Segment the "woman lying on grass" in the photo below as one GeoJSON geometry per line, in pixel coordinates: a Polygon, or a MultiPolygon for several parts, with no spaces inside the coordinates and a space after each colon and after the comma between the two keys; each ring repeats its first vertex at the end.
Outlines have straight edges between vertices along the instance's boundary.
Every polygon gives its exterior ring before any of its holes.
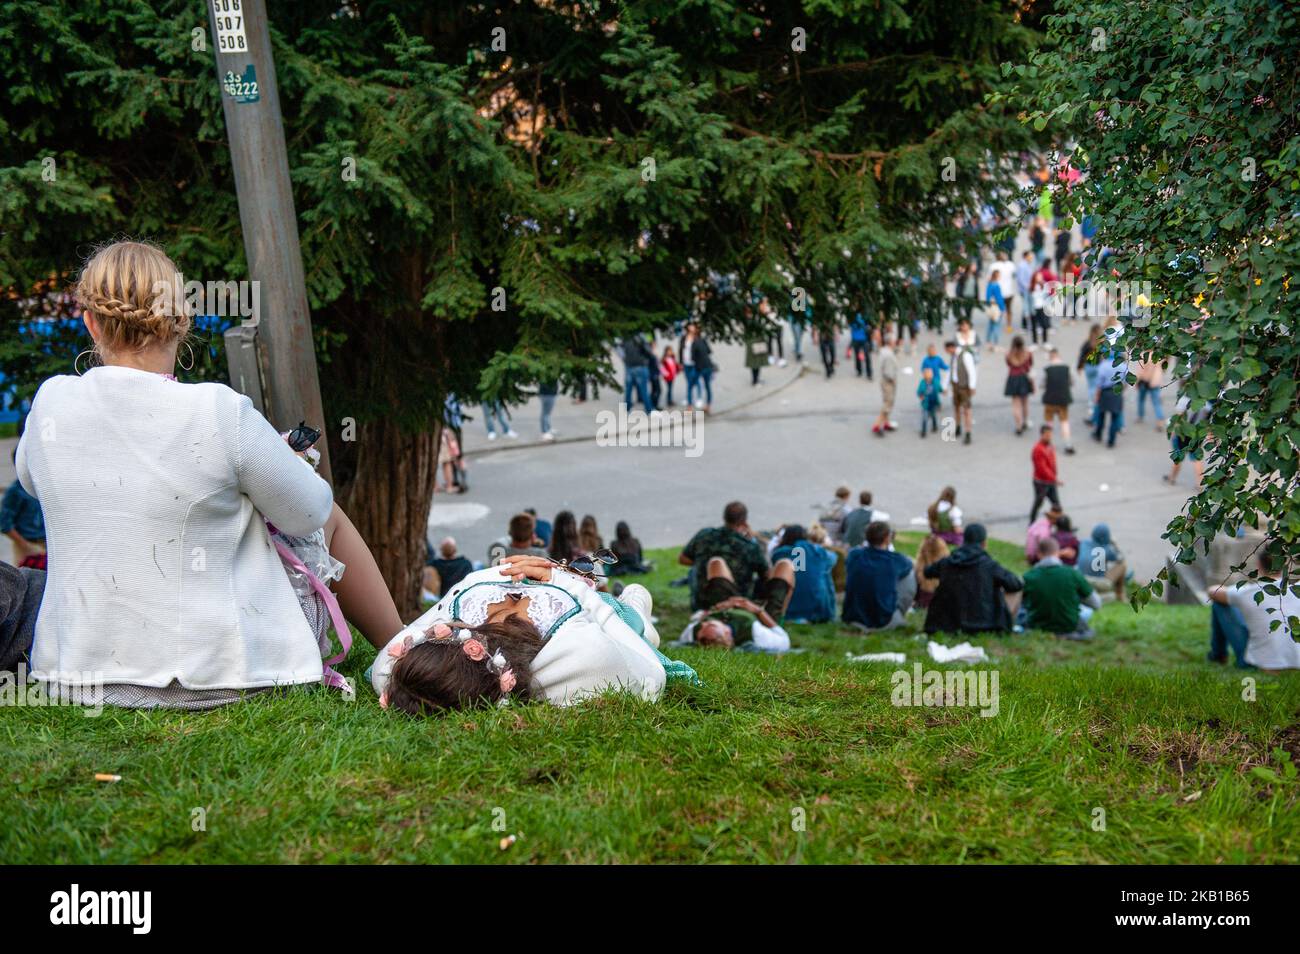
{"type": "Polygon", "coordinates": [[[179,270],[163,251],[145,243],[119,242],[99,250],[84,267],[76,292],[99,364],[79,375],[59,375],[44,381],[33,402],[16,461],[20,482],[40,502],[46,519],[49,565],[31,652],[32,675],[65,699],[147,708],[204,709],[240,700],[250,690],[342,679],[322,666],[321,640],[328,647],[326,627],[338,606],[372,644],[383,646],[403,625],[367,546],[332,498],[331,489],[244,397],[220,383],[180,384],[175,377],[178,351],[192,320],[179,299],[179,270]],[[300,562],[299,580],[292,584],[281,554],[314,539],[315,568],[300,562]],[[338,602],[324,601],[319,576],[323,563],[338,602]]]}
{"type": "Polygon", "coordinates": [[[473,572],[384,648],[370,672],[381,706],[420,715],[484,704],[505,704],[510,700],[541,700],[563,706],[615,688],[649,700],[657,700],[667,682],[697,682],[695,673],[684,664],[667,659],[656,650],[660,639],[651,622],[652,595],[638,583],[627,586],[619,599],[595,590],[596,579],[540,556],[514,555],[495,567],[473,572]]]}

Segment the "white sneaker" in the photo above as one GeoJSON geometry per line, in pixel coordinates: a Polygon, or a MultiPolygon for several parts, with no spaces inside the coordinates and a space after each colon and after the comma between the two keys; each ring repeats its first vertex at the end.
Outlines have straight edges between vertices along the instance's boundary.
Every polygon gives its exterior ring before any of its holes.
{"type": "Polygon", "coordinates": [[[505,436],[509,438],[518,438],[519,434],[511,428],[505,432],[505,436]]]}
{"type": "Polygon", "coordinates": [[[497,438],[497,434],[494,432],[488,432],[488,441],[495,441],[497,438]]]}
{"type": "Polygon", "coordinates": [[[641,617],[643,621],[643,636],[649,644],[658,649],[660,645],[660,637],[652,621],[653,598],[650,592],[641,584],[634,583],[626,585],[618,600],[624,604],[633,608],[641,617]]]}
{"type": "Polygon", "coordinates": [[[778,367],[786,367],[788,363],[786,359],[782,358],[778,360],[778,367]]]}
{"type": "Polygon", "coordinates": [[[703,402],[698,399],[694,406],[698,410],[703,410],[704,406],[703,402]]]}
{"type": "Polygon", "coordinates": [[[556,435],[551,431],[545,431],[541,436],[541,440],[549,442],[555,440],[556,435]]]}

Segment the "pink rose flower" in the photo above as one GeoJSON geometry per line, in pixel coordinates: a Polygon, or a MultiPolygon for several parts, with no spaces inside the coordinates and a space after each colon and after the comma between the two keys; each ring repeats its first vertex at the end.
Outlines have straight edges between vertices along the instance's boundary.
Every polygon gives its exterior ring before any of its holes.
{"type": "Polygon", "coordinates": [[[433,626],[432,631],[435,638],[442,639],[450,638],[452,632],[451,627],[445,623],[438,623],[433,626]]]}
{"type": "Polygon", "coordinates": [[[516,685],[516,678],[512,670],[507,670],[500,675],[499,682],[502,693],[509,693],[516,685]]]}
{"type": "Polygon", "coordinates": [[[487,656],[487,652],[484,646],[478,640],[470,638],[463,643],[464,650],[467,656],[473,661],[478,662],[484,660],[487,656]]]}

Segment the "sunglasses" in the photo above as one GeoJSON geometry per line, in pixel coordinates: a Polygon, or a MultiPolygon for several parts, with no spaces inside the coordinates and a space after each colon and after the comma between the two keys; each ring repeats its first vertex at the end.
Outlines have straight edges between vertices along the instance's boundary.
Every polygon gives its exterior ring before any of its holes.
{"type": "Polygon", "coordinates": [[[592,577],[597,565],[610,565],[618,562],[618,557],[613,551],[607,548],[602,548],[589,555],[578,557],[571,561],[559,560],[551,560],[552,564],[560,568],[570,570],[584,576],[592,577]]]}
{"type": "Polygon", "coordinates": [[[290,431],[287,438],[287,442],[293,451],[302,453],[319,441],[322,434],[320,430],[307,425],[303,420],[299,425],[290,431]]]}

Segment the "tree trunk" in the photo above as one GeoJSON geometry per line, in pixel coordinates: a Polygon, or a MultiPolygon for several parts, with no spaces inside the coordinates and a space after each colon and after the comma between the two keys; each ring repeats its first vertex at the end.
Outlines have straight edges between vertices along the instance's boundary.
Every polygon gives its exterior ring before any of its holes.
{"type": "Polygon", "coordinates": [[[425,542],[436,477],[440,424],[430,431],[412,433],[401,430],[390,418],[358,423],[353,468],[349,481],[340,487],[339,502],[369,546],[404,622],[414,618],[420,611],[420,572],[426,560],[425,542]]]}

